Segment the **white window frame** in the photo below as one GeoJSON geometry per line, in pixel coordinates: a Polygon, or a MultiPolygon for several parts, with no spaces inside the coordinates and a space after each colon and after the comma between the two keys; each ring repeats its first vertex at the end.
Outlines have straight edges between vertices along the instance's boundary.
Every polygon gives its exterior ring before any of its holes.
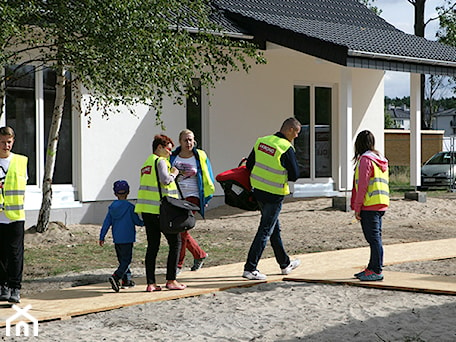
{"type": "MultiPolygon", "coordinates": [[[[35,79],[36,129],[36,163],[35,167],[36,169],[37,185],[27,185],[26,189],[25,202],[24,206],[26,210],[37,210],[41,207],[42,199],[42,184],[45,167],[45,152],[48,146],[45,146],[44,111],[44,102],[43,69],[35,70],[35,79]]],[[[52,190],[53,194],[52,205],[52,209],[61,208],[81,207],[81,203],[77,199],[77,189],[75,186],[79,177],[79,173],[76,167],[77,163],[76,161],[79,149],[77,136],[78,138],[80,130],[80,125],[74,112],[74,106],[72,106],[71,114],[73,117],[72,124],[72,184],[52,184],[52,190]]],[[[2,115],[0,119],[0,126],[6,126],[6,115],[2,115]]],[[[6,97],[4,103],[3,113],[5,113],[6,105],[6,97]]],[[[72,103],[76,100],[72,91],[72,103]]]]}
{"type": "Polygon", "coordinates": [[[299,178],[296,183],[306,184],[307,183],[332,183],[333,181],[335,170],[335,157],[336,152],[335,145],[336,136],[335,127],[337,120],[336,121],[337,101],[337,96],[336,92],[337,88],[335,84],[323,83],[294,82],[293,87],[310,87],[310,125],[309,129],[310,141],[310,178],[299,178]],[[331,177],[316,177],[316,157],[315,146],[316,142],[315,135],[315,88],[322,87],[331,89],[331,147],[331,177]]]}

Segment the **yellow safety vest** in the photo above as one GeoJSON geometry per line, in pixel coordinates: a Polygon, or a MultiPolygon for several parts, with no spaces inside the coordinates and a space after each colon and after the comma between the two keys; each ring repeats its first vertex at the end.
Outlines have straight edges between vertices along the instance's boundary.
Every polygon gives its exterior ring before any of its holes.
{"type": "Polygon", "coordinates": [[[155,166],[155,161],[160,159],[165,160],[168,166],[168,170],[171,168],[168,160],[153,154],[151,154],[141,168],[141,176],[137,202],[135,206],[135,213],[144,213],[159,214],[160,210],[160,198],[158,186],[161,185],[162,196],[178,197],[176,184],[174,181],[167,185],[159,184],[157,178],[155,166]]]}
{"type": "MultiPolygon", "coordinates": [[[[372,161],[374,172],[374,176],[370,178],[368,188],[365,196],[363,206],[370,206],[382,204],[388,206],[389,206],[389,179],[388,170],[382,171],[380,167],[376,163],[372,161]]],[[[357,162],[355,173],[355,183],[356,191],[358,191],[359,171],[359,161],[357,162]]]]}
{"type": "Polygon", "coordinates": [[[258,139],[254,147],[255,159],[255,164],[252,170],[250,178],[252,187],[260,190],[279,195],[286,195],[290,193],[288,183],[288,172],[281,164],[280,158],[292,145],[287,139],[281,138],[275,135],[269,135],[271,136],[262,137],[258,139]]]}
{"type": "Polygon", "coordinates": [[[199,156],[202,173],[203,193],[204,197],[207,197],[215,193],[215,186],[209,173],[209,171],[207,165],[207,157],[206,153],[202,150],[198,149],[197,151],[199,156]]]}
{"type": "Polygon", "coordinates": [[[4,211],[6,217],[12,221],[20,221],[25,220],[24,200],[27,180],[27,168],[28,158],[25,156],[17,154],[13,154],[5,179],[3,187],[3,190],[0,195],[0,210],[4,211]]]}

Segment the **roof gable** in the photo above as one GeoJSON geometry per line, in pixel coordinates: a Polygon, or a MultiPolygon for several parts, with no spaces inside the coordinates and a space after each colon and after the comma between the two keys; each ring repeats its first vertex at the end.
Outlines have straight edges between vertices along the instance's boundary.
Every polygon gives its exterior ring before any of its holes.
{"type": "Polygon", "coordinates": [[[236,22],[261,41],[269,41],[346,66],[426,73],[456,75],[456,48],[405,33],[397,29],[356,0],[214,0],[214,4],[223,11],[227,17],[236,22]]]}

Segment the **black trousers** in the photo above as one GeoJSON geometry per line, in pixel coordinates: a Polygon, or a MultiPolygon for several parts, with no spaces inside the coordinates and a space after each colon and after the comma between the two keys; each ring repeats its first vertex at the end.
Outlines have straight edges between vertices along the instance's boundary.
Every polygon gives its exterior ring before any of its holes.
{"type": "MultiPolygon", "coordinates": [[[[147,284],[155,284],[156,282],[155,272],[156,268],[156,259],[160,247],[161,233],[158,214],[142,213],[142,217],[145,225],[148,244],[146,253],[145,262],[147,284]]],[[[176,275],[178,259],[181,247],[181,238],[180,234],[167,234],[163,233],[168,243],[169,247],[167,262],[167,267],[166,280],[176,280],[176,275]]]]}
{"type": "Polygon", "coordinates": [[[21,288],[23,270],[24,250],[24,231],[25,221],[16,221],[8,224],[0,223],[0,285],[6,285],[10,288],[21,288]]]}

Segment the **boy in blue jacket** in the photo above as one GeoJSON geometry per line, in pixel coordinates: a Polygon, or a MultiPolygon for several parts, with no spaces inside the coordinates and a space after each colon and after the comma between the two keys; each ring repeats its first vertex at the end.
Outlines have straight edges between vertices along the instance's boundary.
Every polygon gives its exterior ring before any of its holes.
{"type": "Polygon", "coordinates": [[[114,193],[118,200],[113,201],[109,208],[100,232],[99,245],[103,247],[106,234],[111,226],[114,245],[119,265],[117,269],[108,280],[115,292],[119,292],[120,288],[125,288],[132,287],[136,284],[131,280],[130,264],[132,259],[133,247],[136,237],[136,231],[135,226],[144,226],[144,223],[134,211],[134,205],[126,200],[129,193],[129,184],[124,180],[119,180],[114,183],[113,187],[114,193]],[[122,279],[122,285],[119,283],[122,279]]]}

